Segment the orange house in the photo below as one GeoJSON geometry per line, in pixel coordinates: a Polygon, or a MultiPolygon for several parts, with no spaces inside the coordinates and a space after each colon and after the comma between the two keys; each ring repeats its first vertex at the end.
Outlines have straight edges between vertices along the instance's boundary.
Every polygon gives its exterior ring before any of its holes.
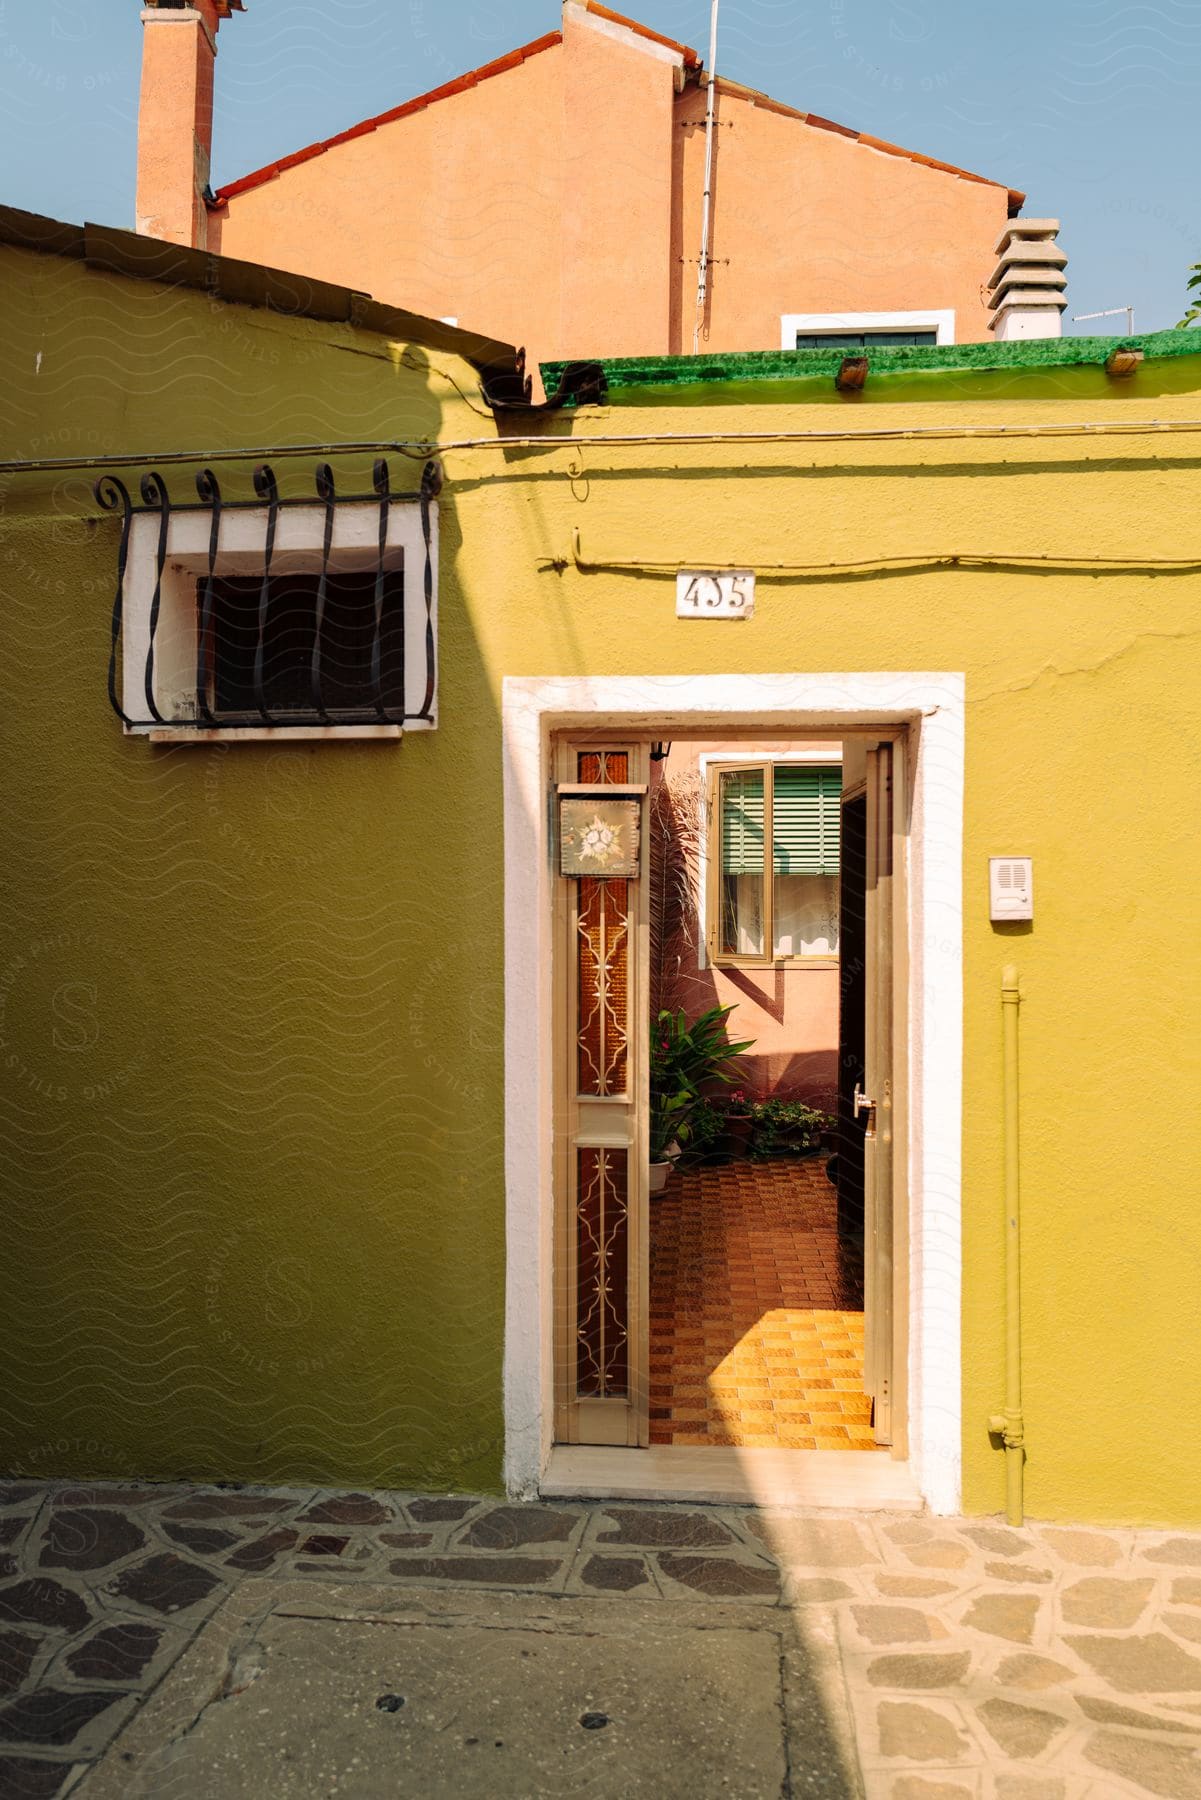
{"type": "Polygon", "coordinates": [[[997,337],[1059,335],[1066,260],[1054,241],[1057,221],[1015,221],[1025,197],[1003,184],[787,106],[720,77],[712,84],[697,52],[587,0],[565,0],[559,29],[429,93],[292,153],[213,192],[208,184],[217,30],[243,0],[149,0],[145,12],[137,203],[138,230],[345,285],[428,316],[453,320],[527,346],[530,360],[794,347],[829,337],[848,344],[981,341],[997,337]],[[707,146],[711,145],[710,232],[702,241],[707,146]],[[698,272],[705,254],[708,292],[698,309],[698,272]]]}

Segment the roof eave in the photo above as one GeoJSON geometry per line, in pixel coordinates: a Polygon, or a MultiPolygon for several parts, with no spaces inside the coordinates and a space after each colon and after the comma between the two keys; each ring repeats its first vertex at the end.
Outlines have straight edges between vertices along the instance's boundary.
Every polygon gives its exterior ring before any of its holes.
{"type": "Polygon", "coordinates": [[[345,324],[461,358],[482,374],[521,376],[521,357],[514,345],[376,301],[368,294],[292,272],[195,249],[113,227],[92,224],[74,225],[0,205],[0,243],[79,261],[121,276],[200,291],[228,303],[269,308],[273,313],[345,324]]]}
{"type": "Polygon", "coordinates": [[[487,80],[520,66],[529,59],[562,43],[562,32],[554,31],[493,61],[383,112],[361,121],[326,140],[319,140],[224,185],[206,202],[211,210],[220,210],[232,200],[276,178],[286,170],[313,159],[331,149],[370,133],[381,127],[417,113],[442,100],[467,91],[487,80]]]}
{"type": "Polygon", "coordinates": [[[610,8],[596,0],[584,0],[585,11],[623,27],[635,35],[668,49],[680,56],[686,69],[699,70],[702,64],[702,59],[696,50],[610,8]]]}

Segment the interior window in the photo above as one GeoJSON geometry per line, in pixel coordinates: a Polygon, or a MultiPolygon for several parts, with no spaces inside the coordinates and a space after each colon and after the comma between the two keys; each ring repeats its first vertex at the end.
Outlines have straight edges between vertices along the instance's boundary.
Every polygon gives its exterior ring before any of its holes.
{"type": "Polygon", "coordinates": [[[718,771],[712,853],[718,872],[717,918],[714,948],[718,958],[759,960],[838,955],[841,769],[837,767],[782,763],[718,771]],[[766,849],[771,844],[770,871],[766,849]]]}
{"type": "Polygon", "coordinates": [[[765,870],[765,773],[762,768],[722,771],[719,777],[720,893],[719,943],[723,955],[763,957],[765,941],[765,870]]]}
{"type": "Polygon", "coordinates": [[[841,774],[840,769],[781,763],[773,769],[772,820],[773,870],[773,954],[778,957],[838,954],[838,889],[841,774]]]}

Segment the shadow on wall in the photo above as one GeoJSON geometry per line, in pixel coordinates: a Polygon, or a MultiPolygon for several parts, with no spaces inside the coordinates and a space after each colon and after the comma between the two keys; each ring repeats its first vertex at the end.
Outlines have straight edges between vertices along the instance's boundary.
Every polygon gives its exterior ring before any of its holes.
{"type": "MultiPolygon", "coordinates": [[[[433,732],[410,731],[402,743],[240,742],[158,746],[124,737],[105,696],[105,658],[118,538],[82,479],[46,492],[32,478],[0,518],[0,608],[19,680],[6,694],[5,794],[27,798],[6,838],[0,1154],[13,1175],[5,1215],[0,1467],[41,1477],[191,1478],[484,1492],[499,1489],[503,1441],[499,1380],[504,1266],[500,721],[460,585],[460,508],[441,508],[441,593],[445,666],[456,695],[433,732]],[[38,723],[50,696],[73,727],[50,743],[38,723]]],[[[12,417],[35,422],[46,443],[109,451],[171,439],[171,418],[211,445],[230,497],[253,493],[250,460],[221,450],[253,443],[440,438],[449,382],[421,349],[366,355],[358,332],[109,275],[97,266],[40,253],[0,288],[12,417]],[[22,387],[41,331],[77,350],[39,411],[22,387]],[[91,348],[97,317],[105,325],[105,380],[91,348]]],[[[335,456],[338,493],[370,487],[370,458],[335,456]]],[[[298,457],[277,469],[285,495],[312,495],[313,466],[298,457]]],[[[412,505],[421,470],[391,459],[395,491],[412,505]]],[[[195,492],[190,472],[167,470],[174,500],[195,492]]]]}
{"type": "Polygon", "coordinates": [[[831,1114],[837,1111],[837,1049],[833,1048],[798,1052],[750,1052],[743,1057],[744,1089],[755,1098],[778,1097],[798,1100],[831,1114]]]}

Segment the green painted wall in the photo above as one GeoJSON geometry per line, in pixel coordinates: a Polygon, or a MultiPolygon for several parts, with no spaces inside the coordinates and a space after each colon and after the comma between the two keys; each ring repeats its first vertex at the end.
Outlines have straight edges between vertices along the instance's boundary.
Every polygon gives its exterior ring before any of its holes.
{"type": "MultiPolygon", "coordinates": [[[[983,1423],[1002,1399],[999,972],[1011,958],[1022,968],[1028,1503],[1033,1516],[1196,1521],[1201,1453],[1188,1427],[1201,1399],[1194,1343],[1201,1239],[1193,1220],[1199,973],[1195,854],[1201,576],[1166,561],[1196,557],[1197,437],[1188,435],[698,448],[559,446],[554,439],[676,428],[661,399],[549,421],[544,448],[448,453],[442,529],[441,729],[398,746],[155,748],[123,740],[102,691],[116,528],[96,521],[85,483],[8,481],[0,551],[0,712],[10,844],[0,1060],[0,1152],[12,1255],[0,1358],[0,1461],[41,1470],[492,1487],[499,1483],[502,1271],[500,680],[510,675],[919,668],[964,670],[969,688],[965,875],[964,1500],[972,1511],[1000,1508],[1003,1469],[983,1423]],[[911,566],[763,579],[751,626],[679,623],[667,574],[571,563],[573,528],[589,563],[911,566]],[[986,858],[1001,851],[1035,856],[1038,918],[1017,937],[988,925],[986,858]],[[965,551],[995,560],[986,568],[931,564],[965,551]]],[[[0,309],[10,370],[8,440],[29,455],[314,438],[489,435],[445,377],[474,392],[472,371],[443,355],[414,369],[366,333],[262,315],[27,256],[0,309]]],[[[1192,418],[1199,411],[1192,357],[1111,384],[1091,368],[946,374],[886,406],[888,426],[1192,418]]],[[[837,426],[831,406],[693,398],[681,429],[837,426]]],[[[871,390],[842,416],[856,429],[873,423],[871,390]]]]}
{"type": "MultiPolygon", "coordinates": [[[[97,515],[87,479],[7,481],[0,551],[0,670],[7,874],[0,998],[0,1163],[7,1237],[0,1374],[0,1465],[57,1472],[319,1479],[496,1488],[501,1457],[502,1173],[496,720],[460,608],[446,606],[443,728],[396,744],[158,748],[125,739],[104,695],[117,525],[97,515]]],[[[479,388],[473,369],[372,337],[100,275],[56,258],[9,254],[2,287],[7,453],[17,457],[466,433],[482,424],[454,392],[479,388]]],[[[451,497],[442,512],[442,555],[452,592],[460,526],[451,497]]],[[[370,458],[334,460],[342,489],[370,488],[370,458]]],[[[275,465],[285,492],[311,491],[312,461],[275,465]]],[[[227,499],[252,496],[248,463],[220,469],[227,499]]],[[[393,488],[416,484],[422,464],[391,458],[393,488]]],[[[191,470],[166,471],[175,499],[195,498],[191,470]]]]}

